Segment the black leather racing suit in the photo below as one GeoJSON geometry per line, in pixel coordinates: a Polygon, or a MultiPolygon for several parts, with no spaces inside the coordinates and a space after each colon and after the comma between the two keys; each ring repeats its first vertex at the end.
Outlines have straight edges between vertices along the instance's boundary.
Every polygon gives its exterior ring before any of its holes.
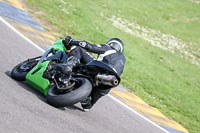
{"type": "MultiPolygon", "coordinates": [[[[97,60],[101,61],[105,63],[111,67],[119,76],[121,75],[124,69],[124,65],[126,60],[124,55],[123,54],[123,53],[117,51],[106,44],[101,44],[95,45],[97,44],[91,44],[86,41],[73,41],[72,40],[71,45],[75,45],[71,48],[70,56],[73,56],[77,58],[84,64],[86,64],[95,59],[93,56],[88,53],[89,52],[95,53],[99,55],[98,56],[97,60]]],[[[92,101],[91,100],[92,105],[94,105],[100,97],[104,96],[104,95],[108,94],[111,89],[110,87],[103,85],[93,88],[91,95],[92,101]]]]}

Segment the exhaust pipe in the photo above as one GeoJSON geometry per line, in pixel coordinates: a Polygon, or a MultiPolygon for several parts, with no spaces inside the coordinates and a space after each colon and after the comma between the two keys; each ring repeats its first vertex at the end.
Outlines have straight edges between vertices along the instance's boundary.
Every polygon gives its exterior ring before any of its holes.
{"type": "Polygon", "coordinates": [[[99,74],[96,76],[97,81],[97,85],[100,84],[102,84],[112,86],[116,86],[120,83],[119,82],[115,76],[113,75],[99,74]]]}

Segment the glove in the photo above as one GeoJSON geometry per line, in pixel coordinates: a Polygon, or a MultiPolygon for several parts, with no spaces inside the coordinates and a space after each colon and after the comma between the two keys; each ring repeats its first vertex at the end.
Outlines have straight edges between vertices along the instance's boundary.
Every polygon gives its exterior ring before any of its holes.
{"type": "Polygon", "coordinates": [[[67,49],[68,48],[69,48],[71,44],[71,43],[73,40],[71,36],[66,36],[64,40],[63,39],[63,43],[67,49]]]}

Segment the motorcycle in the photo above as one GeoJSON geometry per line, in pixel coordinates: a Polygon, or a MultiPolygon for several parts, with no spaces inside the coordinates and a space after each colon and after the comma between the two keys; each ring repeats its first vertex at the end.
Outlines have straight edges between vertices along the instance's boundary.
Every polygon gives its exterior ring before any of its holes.
{"type": "Polygon", "coordinates": [[[26,81],[32,86],[39,91],[45,95],[48,103],[53,106],[57,107],[61,107],[70,106],[80,102],[90,95],[92,88],[100,85],[104,85],[112,87],[116,87],[120,82],[120,78],[114,70],[106,64],[102,62],[95,60],[92,61],[87,64],[79,64],[74,67],[70,74],[65,74],[60,70],[55,67],[56,64],[61,64],[61,63],[65,64],[69,58],[70,48],[66,48],[64,44],[64,40],[58,40],[48,49],[46,51],[42,56],[40,56],[26,60],[16,66],[12,69],[11,76],[14,79],[18,81],[26,81]]]}

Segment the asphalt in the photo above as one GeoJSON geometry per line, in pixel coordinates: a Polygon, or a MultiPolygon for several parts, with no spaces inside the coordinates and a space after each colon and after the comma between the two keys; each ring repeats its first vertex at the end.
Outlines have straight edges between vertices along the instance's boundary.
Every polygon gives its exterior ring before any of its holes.
{"type": "Polygon", "coordinates": [[[25,40],[0,21],[0,132],[3,133],[18,133],[16,132],[25,133],[45,132],[52,133],[95,133],[141,133],[160,133],[165,132],[127,109],[107,96],[103,97],[89,112],[83,112],[79,103],[72,107],[60,108],[62,109],[55,108],[47,104],[44,96],[35,90],[30,86],[24,82],[18,82],[14,80],[10,77],[10,73],[13,67],[24,60],[28,58],[34,57],[42,54],[42,52],[40,51],[25,40]]]}

